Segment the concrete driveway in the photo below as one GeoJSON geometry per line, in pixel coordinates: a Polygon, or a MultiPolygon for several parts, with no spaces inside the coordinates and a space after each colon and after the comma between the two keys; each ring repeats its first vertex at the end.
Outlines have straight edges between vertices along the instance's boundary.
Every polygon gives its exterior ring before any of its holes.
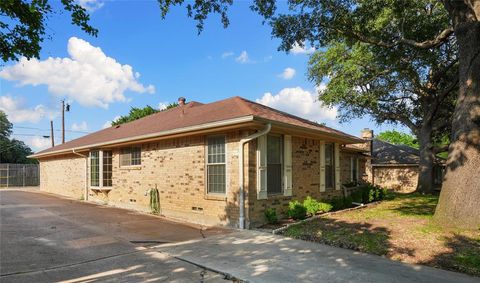
{"type": "Polygon", "coordinates": [[[205,230],[198,226],[182,224],[152,216],[140,214],[130,211],[65,199],[41,193],[17,190],[0,190],[0,282],[44,282],[61,281],[74,282],[113,281],[117,282],[162,281],[192,282],[215,281],[224,281],[223,276],[149,248],[154,245],[202,239],[215,235],[226,234],[229,230],[214,228],[205,230]]]}

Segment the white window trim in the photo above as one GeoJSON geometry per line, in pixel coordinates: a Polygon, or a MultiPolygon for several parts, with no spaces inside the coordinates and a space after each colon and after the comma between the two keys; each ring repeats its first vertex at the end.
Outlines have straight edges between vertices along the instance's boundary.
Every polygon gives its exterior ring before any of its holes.
{"type": "MultiPolygon", "coordinates": [[[[103,184],[103,150],[94,150],[89,152],[89,165],[88,170],[89,168],[89,175],[88,173],[89,178],[88,179],[89,187],[92,188],[97,189],[101,189],[104,187],[103,184]],[[99,184],[100,185],[96,186],[91,185],[91,153],[97,151],[99,152],[99,179],[98,177],[99,184]]],[[[112,176],[113,174],[113,151],[112,153],[112,176]]],[[[113,183],[112,186],[104,186],[108,188],[109,188],[113,187],[113,183]]]]}
{"type": "Polygon", "coordinates": [[[229,191],[230,185],[229,163],[228,160],[229,155],[228,154],[228,149],[227,136],[224,134],[217,135],[209,135],[205,137],[204,153],[205,156],[204,161],[205,165],[204,169],[205,173],[205,196],[222,197],[226,197],[229,191]],[[225,192],[223,193],[210,193],[208,190],[208,165],[214,165],[217,164],[224,164],[225,166],[225,192]],[[209,164],[208,161],[208,140],[209,138],[213,138],[215,137],[223,137],[225,141],[225,163],[215,163],[209,164]]]}

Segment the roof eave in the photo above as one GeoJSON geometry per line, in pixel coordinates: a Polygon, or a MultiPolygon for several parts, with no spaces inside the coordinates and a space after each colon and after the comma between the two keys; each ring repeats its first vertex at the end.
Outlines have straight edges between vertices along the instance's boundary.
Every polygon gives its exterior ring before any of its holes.
{"type": "Polygon", "coordinates": [[[76,151],[89,150],[87,149],[93,148],[112,145],[143,140],[162,137],[178,134],[211,129],[217,127],[228,126],[250,122],[254,120],[252,115],[249,115],[236,118],[208,123],[192,126],[174,129],[160,132],[125,138],[104,142],[97,143],[76,147],[54,151],[29,155],[28,158],[39,158],[71,153],[71,152],[76,151]]]}
{"type": "Polygon", "coordinates": [[[262,117],[254,116],[254,120],[257,121],[265,123],[270,123],[273,125],[275,125],[287,128],[291,128],[296,130],[300,130],[314,134],[319,134],[323,136],[327,136],[342,142],[345,144],[352,144],[365,143],[365,140],[352,136],[346,135],[348,134],[343,135],[332,133],[326,131],[311,129],[311,128],[294,125],[287,123],[274,120],[267,119],[262,117]]]}

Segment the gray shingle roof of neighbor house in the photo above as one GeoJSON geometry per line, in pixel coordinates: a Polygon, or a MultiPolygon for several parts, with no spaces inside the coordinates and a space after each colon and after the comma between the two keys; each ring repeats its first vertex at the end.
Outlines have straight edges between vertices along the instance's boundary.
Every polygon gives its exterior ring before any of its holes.
{"type": "MultiPolygon", "coordinates": [[[[407,165],[418,165],[420,160],[419,155],[419,150],[415,148],[405,145],[396,145],[383,141],[377,139],[373,139],[373,143],[372,162],[373,165],[400,165],[398,164],[407,165]]],[[[444,159],[440,158],[436,158],[436,163],[443,163],[444,159]]]]}
{"type": "Polygon", "coordinates": [[[329,135],[346,143],[360,143],[365,142],[356,137],[311,121],[256,103],[240,97],[233,97],[206,104],[193,101],[187,104],[153,114],[131,122],[107,128],[33,154],[31,157],[36,158],[56,154],[61,154],[95,147],[118,144],[133,141],[165,136],[197,130],[213,128],[228,124],[232,125],[250,122],[262,122],[294,127],[296,129],[301,129],[316,133],[329,135]]]}

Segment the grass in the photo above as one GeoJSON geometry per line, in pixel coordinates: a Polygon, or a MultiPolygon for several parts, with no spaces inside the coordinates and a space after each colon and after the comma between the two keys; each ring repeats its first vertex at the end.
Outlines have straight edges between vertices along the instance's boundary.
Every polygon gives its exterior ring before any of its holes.
{"type": "Polygon", "coordinates": [[[458,230],[447,230],[435,224],[432,219],[438,200],[437,196],[429,195],[409,194],[407,195],[396,195],[395,198],[367,208],[334,214],[289,227],[283,234],[294,238],[317,242],[339,247],[351,249],[387,257],[391,259],[411,263],[422,264],[466,273],[480,277],[480,231],[458,230]]]}

